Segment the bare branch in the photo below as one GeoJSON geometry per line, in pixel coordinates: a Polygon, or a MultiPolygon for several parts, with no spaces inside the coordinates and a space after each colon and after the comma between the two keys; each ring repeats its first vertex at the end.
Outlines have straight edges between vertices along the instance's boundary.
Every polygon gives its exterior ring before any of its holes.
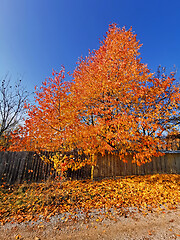
{"type": "Polygon", "coordinates": [[[11,82],[9,77],[8,79],[8,73],[3,80],[0,81],[0,140],[5,136],[9,135],[14,129],[18,127],[23,119],[23,117],[25,113],[24,104],[27,99],[29,95],[29,93],[23,88],[21,84],[21,80],[20,80],[15,84],[12,87],[11,82]]]}

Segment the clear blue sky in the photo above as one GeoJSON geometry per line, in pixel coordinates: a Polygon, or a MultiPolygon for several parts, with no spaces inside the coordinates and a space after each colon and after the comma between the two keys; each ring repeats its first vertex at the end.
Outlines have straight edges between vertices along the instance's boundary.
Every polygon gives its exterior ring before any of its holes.
{"type": "Polygon", "coordinates": [[[31,92],[36,84],[40,86],[42,81],[47,77],[51,76],[52,69],[59,71],[63,64],[67,71],[73,71],[76,62],[80,56],[86,56],[89,50],[98,49],[99,45],[99,39],[103,39],[110,23],[117,23],[119,27],[125,26],[128,30],[132,25],[133,31],[137,34],[137,38],[143,45],[140,51],[142,54],[142,62],[146,63],[154,72],[159,64],[170,70],[175,64],[179,72],[176,77],[180,78],[180,0],[120,0],[84,0],[0,0],[0,80],[8,72],[10,72],[14,80],[22,76],[24,84],[31,92]]]}

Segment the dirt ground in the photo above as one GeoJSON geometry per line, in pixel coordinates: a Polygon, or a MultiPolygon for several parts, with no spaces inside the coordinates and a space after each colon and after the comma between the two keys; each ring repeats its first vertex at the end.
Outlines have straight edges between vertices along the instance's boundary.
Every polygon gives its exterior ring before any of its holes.
{"type": "Polygon", "coordinates": [[[141,213],[133,213],[128,216],[117,216],[112,214],[112,218],[103,218],[103,216],[97,218],[98,214],[88,221],[84,219],[80,219],[76,222],[72,221],[66,221],[58,220],[58,218],[53,217],[50,222],[46,222],[42,220],[40,220],[34,223],[6,224],[0,227],[0,240],[12,240],[16,239],[27,240],[61,240],[85,240],[94,240],[98,239],[111,240],[123,240],[127,239],[138,240],[148,240],[153,239],[157,240],[162,239],[180,239],[180,206],[176,210],[168,210],[157,212],[149,213],[145,215],[141,213]]]}

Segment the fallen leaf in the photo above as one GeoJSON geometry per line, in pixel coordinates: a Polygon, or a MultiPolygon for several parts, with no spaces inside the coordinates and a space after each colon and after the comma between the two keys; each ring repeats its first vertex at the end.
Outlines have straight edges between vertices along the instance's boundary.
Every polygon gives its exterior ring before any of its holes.
{"type": "Polygon", "coordinates": [[[22,239],[21,235],[17,234],[19,235],[16,235],[15,239],[22,239]]]}

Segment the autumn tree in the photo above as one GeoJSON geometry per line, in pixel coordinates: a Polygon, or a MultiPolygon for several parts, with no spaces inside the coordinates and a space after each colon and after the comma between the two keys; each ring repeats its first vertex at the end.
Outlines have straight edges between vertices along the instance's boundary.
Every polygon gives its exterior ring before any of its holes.
{"type": "Polygon", "coordinates": [[[153,156],[158,156],[163,155],[159,148],[167,143],[161,138],[165,132],[174,130],[174,125],[172,119],[178,115],[179,101],[180,96],[179,91],[179,87],[174,84],[175,80],[173,72],[168,76],[161,74],[158,76],[150,72],[146,64],[142,63],[139,50],[141,45],[132,31],[132,29],[119,28],[115,25],[110,25],[107,35],[101,43],[99,49],[89,53],[85,59],[81,58],[77,64],[76,68],[72,74],[73,78],[71,82],[65,81],[64,67],[59,73],[53,72],[53,77],[45,80],[40,88],[35,90],[35,96],[36,104],[32,106],[27,104],[28,116],[25,126],[18,137],[20,142],[16,141],[20,149],[30,150],[40,152],[44,151],[55,152],[52,159],[57,167],[62,167],[62,163],[66,163],[68,167],[76,169],[87,163],[93,166],[96,164],[96,159],[97,153],[105,154],[105,152],[113,153],[117,151],[121,160],[126,161],[127,155],[131,157],[133,162],[140,165],[151,160],[153,156]],[[79,158],[74,162],[74,156],[61,155],[62,152],[72,152],[75,148],[81,156],[83,153],[87,158],[79,158]]]}
{"type": "Polygon", "coordinates": [[[29,94],[23,87],[21,83],[21,79],[14,84],[12,84],[8,75],[6,75],[1,82],[0,89],[0,148],[1,150],[5,150],[9,147],[11,135],[12,132],[16,129],[22,124],[22,120],[24,116],[25,112],[24,107],[25,101],[26,101],[29,94]]]}
{"type": "Polygon", "coordinates": [[[18,132],[14,134],[14,143],[10,150],[27,151],[33,151],[40,155],[41,158],[48,161],[49,160],[53,161],[55,169],[61,172],[61,170],[65,170],[70,167],[75,169],[83,165],[83,161],[79,161],[78,154],[76,150],[76,145],[78,129],[77,129],[79,121],[71,103],[70,87],[72,83],[65,81],[65,70],[63,67],[60,72],[53,71],[53,76],[45,80],[40,88],[35,87],[35,105],[27,104],[25,106],[28,116],[25,122],[25,126],[18,132]]]}
{"type": "Polygon", "coordinates": [[[178,114],[179,94],[179,88],[173,84],[175,80],[173,72],[168,76],[163,75],[156,78],[148,69],[147,65],[141,62],[139,50],[141,46],[136,39],[136,35],[131,30],[120,29],[115,25],[111,25],[99,49],[90,53],[85,59],[80,59],[73,76],[75,84],[72,86],[72,90],[77,109],[82,126],[82,138],[81,145],[85,151],[94,154],[98,152],[104,154],[106,150],[110,152],[118,151],[121,159],[126,161],[126,155],[131,155],[134,163],[135,162],[139,165],[151,160],[152,156],[158,156],[162,154],[159,148],[164,143],[161,138],[164,132],[173,128],[172,117],[178,114]]]}

